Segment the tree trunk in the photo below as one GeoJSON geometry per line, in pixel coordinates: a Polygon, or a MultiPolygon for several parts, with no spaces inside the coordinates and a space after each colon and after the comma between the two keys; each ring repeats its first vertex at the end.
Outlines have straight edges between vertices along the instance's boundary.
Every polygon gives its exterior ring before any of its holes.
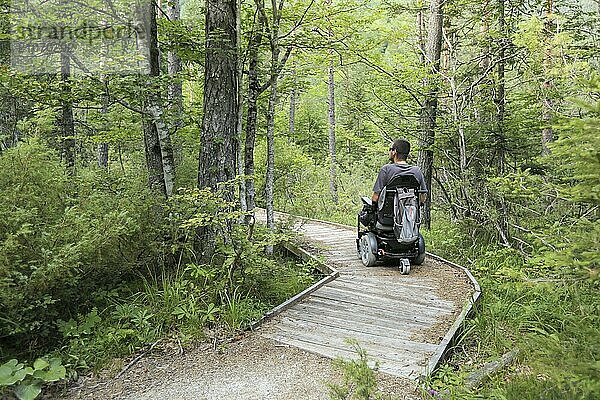
{"type": "MultiPolygon", "coordinates": [[[[19,139],[18,129],[16,125],[18,120],[18,100],[12,96],[8,88],[0,88],[0,152],[16,145],[19,139]]],[[[10,58],[10,39],[7,38],[10,31],[10,3],[4,1],[0,6],[0,34],[7,35],[0,38],[0,69],[4,70],[9,68],[11,63],[10,58]]]]}
{"type": "MultiPolygon", "coordinates": [[[[237,148],[236,157],[237,173],[241,178],[239,181],[239,196],[240,208],[242,212],[248,211],[247,202],[247,189],[245,173],[244,156],[242,153],[243,127],[243,94],[241,88],[243,85],[243,63],[241,53],[242,53],[241,28],[241,6],[242,0],[237,0],[236,8],[238,10],[236,18],[236,54],[238,65],[237,64],[238,99],[236,132],[237,148]]],[[[243,220],[250,223],[249,217],[243,220]]]]}
{"type": "MultiPolygon", "coordinates": [[[[168,89],[168,98],[174,121],[174,127],[173,131],[182,125],[183,106],[182,83],[179,75],[182,69],[181,60],[177,54],[172,50],[167,53],[167,63],[168,73],[171,80],[168,89]]],[[[175,22],[180,20],[180,0],[169,0],[167,4],[167,15],[170,21],[175,22]]]]}
{"type": "Polygon", "coordinates": [[[437,75],[439,70],[442,40],[443,8],[443,0],[430,0],[430,16],[429,21],[425,55],[425,66],[427,67],[429,75],[424,81],[426,94],[421,112],[421,132],[419,143],[418,163],[424,175],[427,187],[429,191],[429,195],[423,209],[422,215],[423,223],[426,228],[430,229],[432,186],[431,188],[434,155],[433,148],[435,137],[436,118],[438,102],[438,90],[437,75]]]}
{"type": "Polygon", "coordinates": [[[278,70],[280,48],[279,45],[279,24],[280,20],[276,0],[271,0],[272,14],[271,37],[270,36],[271,48],[270,90],[269,102],[267,114],[267,157],[266,180],[265,190],[266,202],[267,226],[272,232],[275,228],[274,217],[274,167],[275,149],[274,136],[275,114],[275,109],[278,98],[277,88],[279,71],[278,70]]]}
{"type": "MultiPolygon", "coordinates": [[[[237,22],[238,0],[207,0],[205,19],[205,66],[203,112],[199,154],[198,187],[216,191],[218,183],[231,181],[235,178],[237,171],[236,164],[238,148],[239,77],[237,56],[238,46],[237,22]]],[[[209,226],[197,230],[198,239],[197,244],[202,258],[209,260],[214,253],[216,232],[209,226]]],[[[229,186],[223,193],[225,199],[232,202],[235,197],[234,190],[229,186]]]]}
{"type": "Polygon", "coordinates": [[[336,154],[336,136],[335,131],[336,127],[335,114],[335,93],[334,70],[333,60],[331,60],[328,70],[328,106],[329,110],[328,114],[329,122],[329,144],[330,166],[330,191],[334,204],[338,203],[337,183],[336,154]]]}
{"type": "MultiPolygon", "coordinates": [[[[97,158],[98,166],[105,169],[108,168],[109,151],[109,147],[108,143],[103,142],[98,144],[97,151],[97,158]]],[[[108,123],[107,119],[109,98],[108,100],[108,93],[105,91],[102,96],[102,106],[101,110],[102,118],[102,129],[105,133],[108,129],[108,123]]],[[[107,84],[106,77],[104,77],[103,82],[106,88],[107,84]]]]}
{"type": "MultiPolygon", "coordinates": [[[[498,22],[501,39],[498,51],[497,78],[496,94],[494,100],[496,107],[496,126],[495,155],[497,173],[500,177],[505,173],[506,141],[504,126],[506,102],[505,95],[505,47],[508,34],[506,31],[505,10],[505,0],[498,0],[498,22]]],[[[509,245],[510,234],[509,227],[507,205],[504,197],[501,195],[496,205],[498,218],[496,224],[499,235],[505,245],[509,245]]]]}
{"type": "MultiPolygon", "coordinates": [[[[207,0],[206,5],[206,21],[205,25],[206,39],[205,69],[203,111],[199,158],[198,187],[203,188],[210,188],[215,191],[218,183],[232,180],[236,174],[235,162],[238,143],[237,139],[238,95],[237,34],[236,32],[237,0],[207,0]]],[[[233,200],[233,191],[228,193],[229,200],[233,200]]]]}
{"type": "MultiPolygon", "coordinates": [[[[248,51],[249,64],[248,69],[248,98],[244,160],[244,170],[246,178],[246,205],[249,212],[255,208],[254,152],[256,136],[258,107],[257,104],[261,89],[260,87],[258,73],[258,62],[259,48],[262,42],[265,21],[263,12],[259,11],[255,28],[250,39],[248,51]]],[[[263,7],[264,12],[264,6],[260,0],[257,4],[258,8],[263,7]]]]}
{"type": "Polygon", "coordinates": [[[507,33],[505,29],[505,0],[498,0],[498,22],[501,38],[499,42],[497,69],[497,81],[494,102],[496,106],[496,132],[495,149],[496,157],[495,157],[498,174],[503,174],[505,170],[505,155],[506,139],[504,133],[505,105],[505,63],[504,59],[505,55],[505,50],[506,38],[507,33]]]}
{"type": "Polygon", "coordinates": [[[166,196],[166,188],[164,178],[161,149],[156,126],[148,114],[144,114],[142,118],[142,125],[145,149],[146,163],[148,174],[148,184],[150,189],[166,196]]]}
{"type": "Polygon", "coordinates": [[[155,3],[152,3],[149,8],[150,32],[148,39],[150,75],[150,92],[145,107],[143,119],[143,127],[148,173],[148,179],[150,188],[166,196],[171,195],[173,189],[175,174],[174,158],[169,133],[163,121],[160,94],[152,86],[160,75],[160,56],[158,46],[155,3]]]}
{"type": "Polygon", "coordinates": [[[104,169],[108,168],[109,151],[109,147],[108,143],[99,143],[98,146],[97,150],[98,164],[99,167],[104,169]]]}
{"type": "MultiPolygon", "coordinates": [[[[334,77],[335,73],[333,57],[334,57],[333,50],[332,48],[329,52],[328,83],[328,109],[329,131],[329,141],[330,171],[329,175],[330,180],[329,184],[330,188],[330,193],[332,197],[332,201],[336,204],[338,203],[337,182],[336,155],[336,140],[335,101],[335,82],[334,77]]],[[[329,30],[328,34],[331,41],[333,37],[333,33],[330,22],[329,30]]],[[[327,4],[331,6],[333,0],[327,0],[327,4]]]]}
{"type": "Polygon", "coordinates": [[[71,62],[70,49],[65,45],[61,50],[61,75],[62,93],[63,97],[61,107],[61,120],[60,124],[62,145],[63,154],[67,169],[70,175],[75,173],[75,136],[73,110],[71,95],[70,79],[71,71],[71,62]]]}
{"type": "Polygon", "coordinates": [[[297,100],[298,95],[297,90],[297,81],[296,62],[294,62],[292,72],[292,86],[290,94],[289,124],[288,141],[289,142],[293,141],[295,136],[296,109],[298,98],[297,100]]]}
{"type": "Polygon", "coordinates": [[[552,85],[550,74],[553,62],[552,57],[552,40],[555,30],[555,26],[553,12],[553,0],[546,0],[546,10],[545,31],[547,36],[544,63],[544,81],[542,85],[543,98],[542,103],[542,121],[545,126],[542,130],[541,140],[542,150],[542,155],[546,155],[550,154],[550,150],[548,146],[554,139],[553,130],[551,126],[552,112],[552,108],[553,104],[551,95],[552,85]]]}
{"type": "Polygon", "coordinates": [[[154,99],[155,101],[148,109],[157,133],[160,147],[161,160],[162,166],[165,191],[166,196],[171,196],[173,191],[175,180],[175,166],[173,150],[170,134],[168,129],[163,120],[163,113],[158,99],[154,99]]]}

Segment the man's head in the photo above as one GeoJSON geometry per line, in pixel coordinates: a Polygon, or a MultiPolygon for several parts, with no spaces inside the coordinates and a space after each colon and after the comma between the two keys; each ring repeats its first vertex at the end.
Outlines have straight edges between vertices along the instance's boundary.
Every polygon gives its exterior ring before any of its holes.
{"type": "Polygon", "coordinates": [[[406,161],[410,150],[410,144],[407,140],[403,139],[398,139],[390,144],[390,161],[406,161]]]}

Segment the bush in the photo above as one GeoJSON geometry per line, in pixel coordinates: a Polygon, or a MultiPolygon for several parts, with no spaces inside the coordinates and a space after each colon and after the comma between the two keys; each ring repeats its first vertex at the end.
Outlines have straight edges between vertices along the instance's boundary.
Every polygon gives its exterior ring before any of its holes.
{"type": "Polygon", "coordinates": [[[0,158],[0,168],[4,171],[0,179],[0,342],[7,351],[43,351],[56,336],[56,322],[89,311],[94,303],[94,293],[117,287],[129,276],[143,270],[150,259],[157,258],[149,252],[157,235],[155,220],[157,206],[140,183],[126,176],[112,177],[97,171],[84,171],[77,177],[69,176],[54,153],[35,141],[5,151],[0,158]]]}

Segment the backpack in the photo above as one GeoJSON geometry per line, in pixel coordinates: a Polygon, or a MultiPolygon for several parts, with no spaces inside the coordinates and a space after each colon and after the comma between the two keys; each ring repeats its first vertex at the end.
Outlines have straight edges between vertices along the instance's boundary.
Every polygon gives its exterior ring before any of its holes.
{"type": "Polygon", "coordinates": [[[400,187],[397,187],[394,199],[394,233],[399,243],[410,245],[416,242],[419,236],[419,222],[417,197],[412,190],[400,187]]]}

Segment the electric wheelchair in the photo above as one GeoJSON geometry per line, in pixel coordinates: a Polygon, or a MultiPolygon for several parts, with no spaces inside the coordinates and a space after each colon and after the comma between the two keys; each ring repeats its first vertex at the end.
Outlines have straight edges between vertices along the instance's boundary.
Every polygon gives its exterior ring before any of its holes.
{"type": "Polygon", "coordinates": [[[412,175],[396,175],[387,186],[383,188],[377,204],[372,204],[372,199],[362,196],[363,208],[358,215],[357,228],[358,232],[356,242],[358,255],[365,266],[369,267],[374,265],[378,262],[386,262],[399,261],[399,268],[402,274],[409,274],[411,265],[421,265],[425,258],[425,241],[419,230],[421,222],[419,194],[425,192],[420,189],[419,181],[412,175]]]}

